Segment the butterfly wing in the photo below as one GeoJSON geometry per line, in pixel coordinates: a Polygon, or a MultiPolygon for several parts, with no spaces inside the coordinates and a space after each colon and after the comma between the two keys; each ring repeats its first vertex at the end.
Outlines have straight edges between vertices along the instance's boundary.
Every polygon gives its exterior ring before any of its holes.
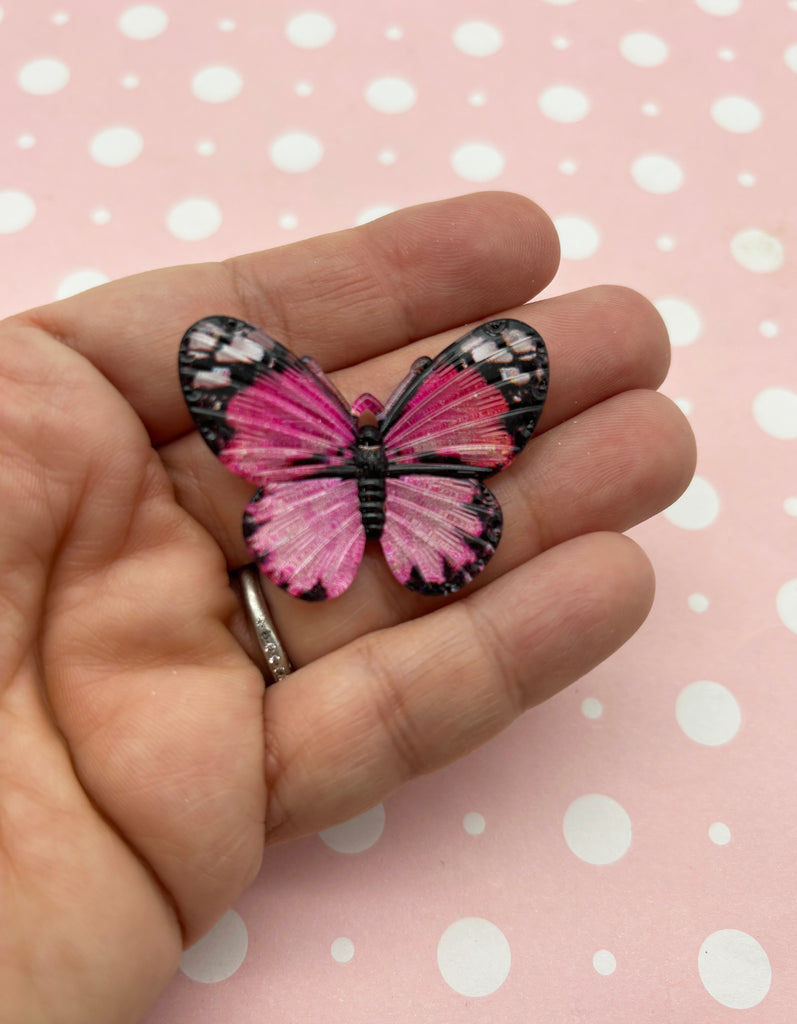
{"type": "Polygon", "coordinates": [[[339,596],[348,588],[357,572],[363,555],[365,535],[360,512],[356,479],[321,477],[270,484],[256,493],[245,510],[243,528],[247,543],[261,571],[274,583],[292,595],[310,601],[318,601],[339,596]]]}
{"type": "Polygon", "coordinates": [[[411,590],[424,594],[449,594],[462,587],[483,569],[496,549],[502,530],[501,510],[496,498],[480,481],[508,464],[525,445],[537,424],[548,390],[548,357],[543,340],[534,329],[517,320],[500,320],[481,325],[432,359],[420,359],[386,405],[382,426],[388,467],[386,487],[386,521],[381,540],[386,559],[395,577],[411,590]]]}
{"type": "Polygon", "coordinates": [[[293,595],[314,601],[339,595],[350,584],[359,566],[365,542],[355,479],[336,477],[336,469],[345,472],[352,459],[350,447],[356,437],[356,423],[337,391],[312,360],[301,359],[259,329],[234,318],[210,317],[198,322],[183,336],[179,360],[181,383],[190,412],[203,438],[229,469],[260,487],[244,513],[244,536],[257,565],[267,577],[293,595]]]}
{"type": "Polygon", "coordinates": [[[190,327],[180,345],[179,364],[181,384],[191,414],[204,439],[227,467],[243,478],[259,484],[306,477],[315,470],[344,465],[351,461],[350,447],[356,436],[356,423],[332,384],[311,360],[301,359],[261,330],[235,318],[209,317],[190,327]]]}
{"type": "Polygon", "coordinates": [[[382,427],[389,464],[468,465],[493,473],[507,465],[528,441],[538,421],[547,393],[549,371],[546,347],[538,332],[519,320],[504,319],[483,324],[442,351],[434,360],[417,360],[411,372],[386,405],[382,427]]]}
{"type": "Polygon", "coordinates": [[[381,537],[382,549],[393,575],[411,591],[429,596],[451,594],[472,580],[484,567],[494,552],[500,537],[502,523],[501,510],[493,494],[478,480],[426,475],[409,475],[386,479],[385,525],[381,537]]]}

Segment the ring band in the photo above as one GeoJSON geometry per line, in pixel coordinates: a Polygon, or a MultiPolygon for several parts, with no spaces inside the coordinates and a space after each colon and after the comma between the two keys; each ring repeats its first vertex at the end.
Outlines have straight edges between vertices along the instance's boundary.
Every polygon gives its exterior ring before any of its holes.
{"type": "Polygon", "coordinates": [[[267,667],[273,682],[278,682],[292,671],[291,663],[273,625],[260,582],[260,574],[254,565],[247,565],[237,572],[242,600],[251,626],[264,656],[267,667]]]}

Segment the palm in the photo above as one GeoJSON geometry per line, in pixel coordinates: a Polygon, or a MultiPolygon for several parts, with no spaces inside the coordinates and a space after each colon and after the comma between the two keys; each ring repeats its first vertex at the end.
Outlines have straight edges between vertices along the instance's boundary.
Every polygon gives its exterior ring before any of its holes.
{"type": "Polygon", "coordinates": [[[251,488],[226,474],[192,430],[176,384],[175,350],[182,330],[200,316],[223,311],[261,323],[297,351],[316,355],[350,397],[368,389],[386,396],[416,354],[434,354],[464,321],[486,318],[528,298],[551,274],[556,257],[552,230],[538,210],[511,196],[482,196],[414,210],[354,232],[215,267],[186,268],[132,279],[5,323],[5,401],[0,404],[0,478],[7,518],[0,553],[2,603],[2,904],[6,911],[2,985],[19,1020],[134,1021],[173,971],[182,945],[198,938],[256,873],[263,844],[327,826],[370,806],[409,775],[442,765],[506,725],[521,709],[547,697],[611,652],[642,621],[650,601],[650,575],[643,556],[616,533],[673,500],[691,472],[691,439],[676,409],[650,392],[667,368],[663,333],[654,313],[631,293],[604,289],[540,303],[524,317],[539,327],[551,350],[552,390],[538,441],[492,483],[508,522],[499,552],[481,579],[458,601],[431,603],[402,592],[370,554],[351,590],[330,605],[306,606],[278,593],[268,594],[277,627],[299,671],[264,695],[226,572],[246,560],[238,524],[251,488]],[[468,245],[482,223],[492,223],[490,244],[468,245]],[[327,293],[308,272],[321,262],[327,293]],[[404,346],[404,342],[451,329],[452,334],[404,346]]]}

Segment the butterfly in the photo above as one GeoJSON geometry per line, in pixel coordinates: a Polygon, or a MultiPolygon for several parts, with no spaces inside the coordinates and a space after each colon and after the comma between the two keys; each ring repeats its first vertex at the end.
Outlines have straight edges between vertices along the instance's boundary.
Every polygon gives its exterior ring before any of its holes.
{"type": "Polygon", "coordinates": [[[519,320],[505,319],[485,322],[443,350],[436,358],[420,357],[384,406],[371,394],[362,394],[350,407],[313,358],[297,356],[262,330],[236,318],[213,316],[198,321],[183,335],[179,355],[180,381],[188,408],[202,437],[228,469],[259,487],[244,512],[243,532],[251,554],[263,574],[290,594],[312,602],[340,596],[354,580],[368,540],[379,540],[390,571],[408,590],[425,595],[450,595],[469,582],[485,567],[495,550],[503,528],[499,502],[482,481],[507,465],[526,444],[539,418],[548,389],[549,369],[546,347],[538,332],[519,320]]]}

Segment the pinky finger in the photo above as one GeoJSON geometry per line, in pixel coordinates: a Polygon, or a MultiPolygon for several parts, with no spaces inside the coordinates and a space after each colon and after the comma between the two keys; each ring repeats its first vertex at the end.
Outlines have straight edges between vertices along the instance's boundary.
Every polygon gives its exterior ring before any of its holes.
{"type": "Polygon", "coordinates": [[[618,649],[644,621],[652,602],[655,581],[647,558],[633,542],[618,534],[602,533],[579,537],[552,549],[461,600],[415,620],[367,635],[316,661],[267,691],[265,710],[266,768],[269,797],[265,838],[271,843],[328,827],[368,809],[409,778],[443,767],[498,733],[524,711],[566,687],[618,649]]]}

